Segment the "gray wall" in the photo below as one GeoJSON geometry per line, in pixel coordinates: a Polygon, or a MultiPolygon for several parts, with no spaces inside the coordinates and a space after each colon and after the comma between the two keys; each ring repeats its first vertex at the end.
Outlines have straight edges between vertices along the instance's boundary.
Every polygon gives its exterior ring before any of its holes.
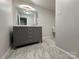
{"type": "Polygon", "coordinates": [[[78,57],[79,57],[79,45],[78,47],[79,43],[79,0],[56,0],[56,44],[60,47],[67,51],[72,52],[76,52],[78,57]]]}
{"type": "Polygon", "coordinates": [[[11,7],[12,9],[11,4],[11,0],[10,1],[4,0],[5,1],[1,0],[0,1],[0,59],[2,58],[2,57],[6,52],[9,48],[9,29],[12,25],[12,16],[11,7]]]}

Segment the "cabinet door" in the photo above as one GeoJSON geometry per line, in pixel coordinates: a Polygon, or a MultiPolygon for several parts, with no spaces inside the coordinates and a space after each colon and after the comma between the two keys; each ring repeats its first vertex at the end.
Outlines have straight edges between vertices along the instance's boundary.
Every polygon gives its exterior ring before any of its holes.
{"type": "Polygon", "coordinates": [[[28,30],[28,40],[31,42],[40,42],[42,39],[42,28],[40,27],[29,27],[28,30]]]}
{"type": "Polygon", "coordinates": [[[42,28],[40,27],[34,27],[33,30],[34,34],[33,35],[34,38],[32,39],[35,40],[39,42],[42,40],[42,28]]]}
{"type": "Polygon", "coordinates": [[[14,38],[14,46],[18,46],[21,45],[26,44],[28,39],[27,38],[28,34],[27,33],[27,28],[25,27],[16,27],[12,30],[14,30],[13,34],[14,38]]]}

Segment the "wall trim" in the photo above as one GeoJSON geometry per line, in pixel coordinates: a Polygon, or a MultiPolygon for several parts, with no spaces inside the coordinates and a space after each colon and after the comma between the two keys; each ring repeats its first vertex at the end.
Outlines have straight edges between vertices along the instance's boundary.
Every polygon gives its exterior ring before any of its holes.
{"type": "Polygon", "coordinates": [[[43,39],[49,39],[53,38],[53,35],[48,35],[50,36],[43,36],[43,39]]]}
{"type": "Polygon", "coordinates": [[[74,55],[73,55],[70,53],[66,51],[61,48],[56,46],[56,48],[63,52],[64,53],[71,57],[71,59],[79,59],[79,58],[74,55]]]}
{"type": "Polygon", "coordinates": [[[2,57],[1,59],[7,59],[8,55],[9,56],[11,49],[10,47],[2,57]]]}

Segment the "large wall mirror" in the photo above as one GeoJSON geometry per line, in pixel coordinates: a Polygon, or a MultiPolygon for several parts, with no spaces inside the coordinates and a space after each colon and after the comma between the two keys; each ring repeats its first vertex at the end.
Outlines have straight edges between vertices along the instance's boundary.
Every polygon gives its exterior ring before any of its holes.
{"type": "Polygon", "coordinates": [[[28,5],[19,5],[17,8],[17,24],[20,25],[33,25],[31,26],[36,25],[38,25],[38,20],[37,22],[38,14],[38,13],[36,9],[28,5]]]}

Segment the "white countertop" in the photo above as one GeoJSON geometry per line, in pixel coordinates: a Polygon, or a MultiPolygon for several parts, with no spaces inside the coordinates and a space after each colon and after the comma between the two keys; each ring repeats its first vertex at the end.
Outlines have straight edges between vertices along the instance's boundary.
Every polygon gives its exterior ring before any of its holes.
{"type": "Polygon", "coordinates": [[[15,25],[13,26],[25,27],[41,27],[43,26],[33,25],[15,25]]]}

